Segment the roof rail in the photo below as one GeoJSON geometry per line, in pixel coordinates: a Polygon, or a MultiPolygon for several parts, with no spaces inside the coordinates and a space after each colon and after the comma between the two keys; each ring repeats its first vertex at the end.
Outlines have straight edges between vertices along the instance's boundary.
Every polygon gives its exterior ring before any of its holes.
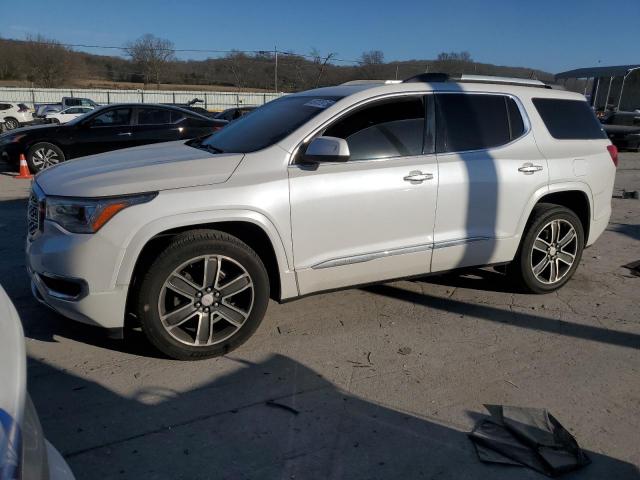
{"type": "Polygon", "coordinates": [[[426,73],[417,75],[404,80],[403,83],[423,82],[426,83],[449,82],[487,83],[537,87],[542,88],[552,88],[543,82],[538,80],[513,77],[487,76],[483,75],[475,75],[463,74],[459,76],[451,76],[445,73],[437,73],[426,73]]]}
{"type": "Polygon", "coordinates": [[[340,85],[356,85],[377,84],[392,84],[403,83],[403,81],[401,80],[378,80],[362,79],[360,80],[354,80],[341,83],[340,85]]]}

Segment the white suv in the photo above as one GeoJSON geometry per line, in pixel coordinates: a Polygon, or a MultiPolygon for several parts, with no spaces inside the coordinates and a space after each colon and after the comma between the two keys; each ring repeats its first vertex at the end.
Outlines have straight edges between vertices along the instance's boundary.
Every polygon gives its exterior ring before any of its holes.
{"type": "Polygon", "coordinates": [[[69,318],[122,332],[125,325],[139,323],[151,342],[169,356],[184,359],[220,355],[240,345],[255,331],[265,313],[269,297],[280,301],[319,291],[481,265],[508,265],[507,271],[532,293],[552,292],[568,281],[578,266],[583,248],[596,241],[609,221],[617,155],[582,95],[545,88],[542,83],[480,78],[435,82],[429,76],[420,76],[401,83],[345,85],[289,95],[273,101],[206,138],[145,146],[69,161],[37,175],[29,205],[27,257],[35,297],[69,318]]]}
{"type": "Polygon", "coordinates": [[[33,122],[33,110],[23,103],[4,103],[0,102],[0,123],[4,123],[5,128],[8,130],[12,130],[20,127],[21,125],[33,122]]]}

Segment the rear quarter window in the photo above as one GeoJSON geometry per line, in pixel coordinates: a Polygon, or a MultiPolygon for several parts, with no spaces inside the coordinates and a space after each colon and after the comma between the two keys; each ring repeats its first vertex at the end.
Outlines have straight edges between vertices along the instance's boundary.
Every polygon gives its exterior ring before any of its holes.
{"type": "Polygon", "coordinates": [[[540,98],[534,98],[532,101],[552,137],[561,140],[573,140],[606,139],[607,137],[603,129],[601,124],[597,119],[594,113],[586,101],[575,100],[540,98]]]}

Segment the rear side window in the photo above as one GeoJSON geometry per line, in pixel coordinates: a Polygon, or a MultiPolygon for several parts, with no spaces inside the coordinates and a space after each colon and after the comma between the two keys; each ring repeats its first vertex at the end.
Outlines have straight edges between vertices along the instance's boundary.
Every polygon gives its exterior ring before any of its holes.
{"type": "Polygon", "coordinates": [[[11,108],[11,105],[9,104],[1,104],[0,102],[0,110],[7,110],[11,108]]]}
{"type": "Polygon", "coordinates": [[[361,109],[340,120],[325,131],[323,135],[336,137],[345,139],[349,145],[350,155],[350,160],[365,160],[418,155],[422,155],[425,130],[425,108],[423,96],[413,98],[381,102],[361,109]]]}
{"type": "Polygon", "coordinates": [[[146,109],[138,109],[138,125],[152,125],[167,124],[171,123],[171,111],[163,109],[146,109]]]}
{"type": "Polygon", "coordinates": [[[437,94],[437,151],[440,153],[479,150],[501,146],[523,135],[525,131],[525,125],[519,109],[516,103],[512,98],[502,95],[470,94],[437,94]]]}
{"type": "Polygon", "coordinates": [[[578,139],[603,139],[607,137],[600,123],[586,101],[574,100],[539,98],[534,98],[532,101],[552,137],[563,140],[578,139]]]}

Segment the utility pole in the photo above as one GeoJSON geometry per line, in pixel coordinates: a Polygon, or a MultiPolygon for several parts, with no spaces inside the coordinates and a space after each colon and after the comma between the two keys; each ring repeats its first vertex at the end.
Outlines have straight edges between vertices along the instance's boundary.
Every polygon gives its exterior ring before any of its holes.
{"type": "Polygon", "coordinates": [[[278,93],[278,53],[277,46],[274,46],[275,65],[274,74],[274,88],[276,93],[278,93]]]}

